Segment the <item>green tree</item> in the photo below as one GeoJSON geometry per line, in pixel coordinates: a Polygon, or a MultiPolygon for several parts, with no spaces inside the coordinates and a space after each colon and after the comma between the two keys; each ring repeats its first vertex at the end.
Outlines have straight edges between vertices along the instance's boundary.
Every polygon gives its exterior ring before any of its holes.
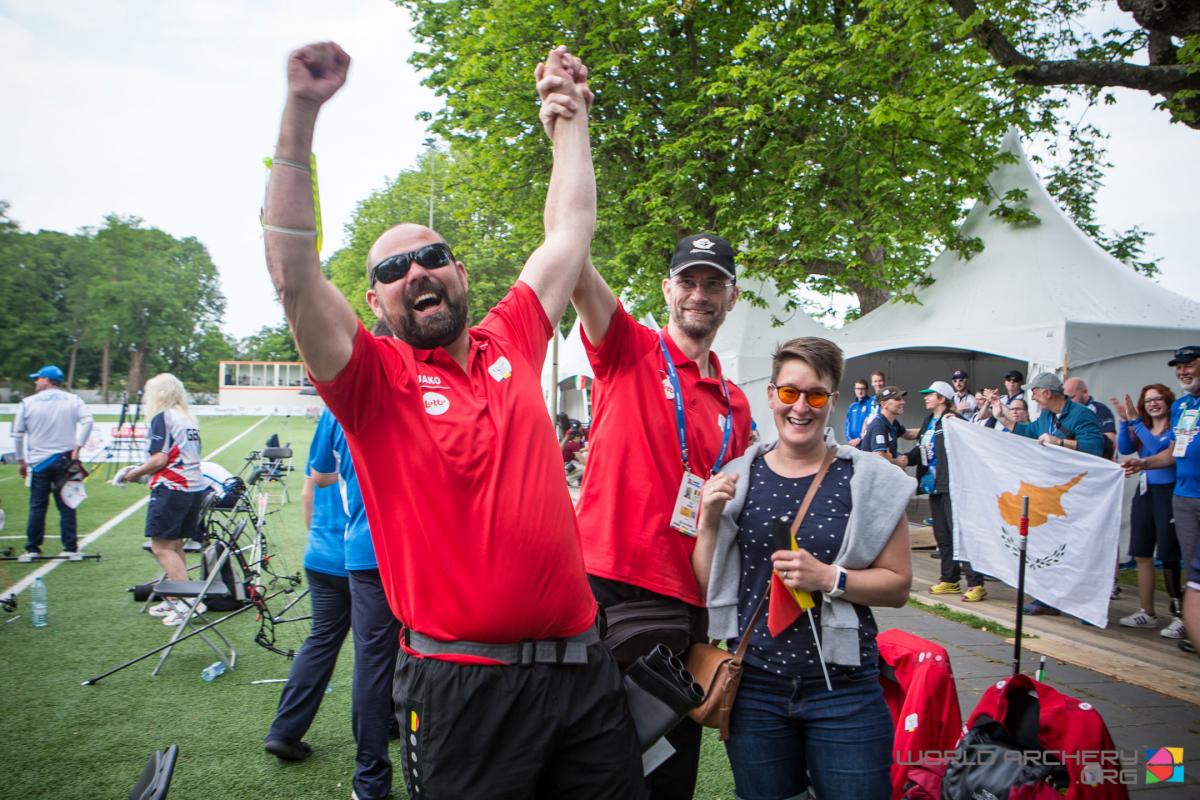
{"type": "MultiPolygon", "coordinates": [[[[597,97],[591,130],[601,204],[593,257],[619,295],[646,299],[636,310],[656,310],[661,303],[657,287],[677,237],[711,229],[738,243],[741,263],[752,273],[769,274],[781,285],[855,294],[863,313],[926,282],[929,261],[945,246],[969,255],[981,246],[958,235],[957,226],[971,200],[991,195],[986,178],[1001,159],[999,141],[1010,126],[1047,137],[1069,128],[1058,116],[1067,99],[1063,92],[1015,82],[970,34],[970,28],[947,6],[907,0],[835,0],[807,3],[756,0],[734,3],[533,3],[528,0],[396,0],[413,14],[419,50],[410,59],[447,104],[434,120],[433,130],[449,142],[462,180],[460,195],[473,211],[508,223],[502,230],[513,252],[528,248],[540,236],[534,207],[542,198],[551,154],[537,120],[530,68],[553,44],[566,43],[590,65],[597,97]]],[[[1088,130],[1074,132],[1094,146],[1073,151],[1084,160],[1103,152],[1088,130]]]]}
{"type": "Polygon", "coordinates": [[[1117,0],[1120,10],[1130,13],[1130,24],[1093,31],[1079,19],[1100,6],[1093,0],[1054,0],[1032,4],[1023,0],[948,0],[948,4],[970,27],[971,34],[1018,83],[1037,86],[1067,86],[1082,89],[1094,99],[1101,90],[1116,86],[1160,95],[1173,120],[1200,130],[1200,5],[1193,0],[1117,0]]]}
{"type": "Polygon", "coordinates": [[[274,326],[264,326],[255,333],[241,340],[237,345],[237,359],[252,361],[301,361],[288,324],[284,322],[274,326]]]}

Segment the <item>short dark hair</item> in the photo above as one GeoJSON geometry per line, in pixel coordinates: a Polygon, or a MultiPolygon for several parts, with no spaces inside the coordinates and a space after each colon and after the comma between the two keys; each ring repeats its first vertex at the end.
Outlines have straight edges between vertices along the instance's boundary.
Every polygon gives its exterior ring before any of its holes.
{"type": "Polygon", "coordinates": [[[841,381],[844,368],[844,355],[840,347],[830,340],[818,337],[799,337],[781,344],[773,354],[772,383],[774,383],[784,363],[790,360],[799,360],[807,364],[822,378],[829,378],[835,391],[841,381]]]}
{"type": "Polygon", "coordinates": [[[869,381],[863,378],[859,378],[854,381],[854,386],[856,387],[860,385],[869,390],[870,385],[869,381]]]}

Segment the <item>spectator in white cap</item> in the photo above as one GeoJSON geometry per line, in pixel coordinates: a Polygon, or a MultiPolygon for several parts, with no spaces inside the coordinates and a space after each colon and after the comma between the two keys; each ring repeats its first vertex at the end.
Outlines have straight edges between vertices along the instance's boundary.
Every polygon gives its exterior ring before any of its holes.
{"type": "Polygon", "coordinates": [[[987,595],[981,576],[973,571],[968,563],[955,561],[953,551],[953,519],[949,486],[949,470],[943,430],[944,422],[950,418],[962,418],[955,410],[955,390],[945,381],[935,381],[922,393],[928,414],[919,428],[909,430],[919,437],[919,445],[907,454],[907,464],[916,464],[919,485],[928,493],[934,534],[941,564],[939,581],[930,588],[932,594],[953,594],[961,591],[960,577],[965,577],[967,588],[962,597],[963,602],[979,602],[987,595]]]}
{"type": "Polygon", "coordinates": [[[76,511],[65,503],[53,486],[62,484],[68,468],[90,436],[93,423],[91,414],[80,398],[59,388],[66,378],[59,366],[47,365],[29,376],[35,383],[36,393],[20,402],[12,428],[20,477],[29,478],[30,500],[25,549],[17,561],[28,562],[41,553],[49,499],[52,493],[59,513],[63,555],[78,561],[76,511]]]}

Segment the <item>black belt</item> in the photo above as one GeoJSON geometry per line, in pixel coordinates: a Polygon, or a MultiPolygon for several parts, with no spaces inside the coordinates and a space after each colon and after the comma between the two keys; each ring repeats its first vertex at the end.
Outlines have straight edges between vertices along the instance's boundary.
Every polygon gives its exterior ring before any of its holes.
{"type": "Polygon", "coordinates": [[[483,643],[458,640],[454,641],[437,640],[410,629],[404,631],[404,643],[416,653],[427,656],[450,655],[461,655],[487,658],[510,665],[527,666],[533,664],[581,665],[587,663],[587,647],[602,641],[594,625],[578,635],[563,639],[535,641],[529,640],[513,643],[483,643]]]}

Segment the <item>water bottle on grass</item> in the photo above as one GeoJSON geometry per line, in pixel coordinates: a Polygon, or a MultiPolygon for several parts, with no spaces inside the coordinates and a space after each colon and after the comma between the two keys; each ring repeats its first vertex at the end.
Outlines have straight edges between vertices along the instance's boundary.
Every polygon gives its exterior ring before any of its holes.
{"type": "Polygon", "coordinates": [[[202,679],[207,682],[211,682],[226,672],[226,665],[224,661],[220,660],[210,665],[203,670],[201,674],[202,679]]]}
{"type": "Polygon", "coordinates": [[[34,627],[43,628],[48,626],[48,600],[46,587],[41,577],[37,576],[30,590],[32,623],[34,627]]]}

